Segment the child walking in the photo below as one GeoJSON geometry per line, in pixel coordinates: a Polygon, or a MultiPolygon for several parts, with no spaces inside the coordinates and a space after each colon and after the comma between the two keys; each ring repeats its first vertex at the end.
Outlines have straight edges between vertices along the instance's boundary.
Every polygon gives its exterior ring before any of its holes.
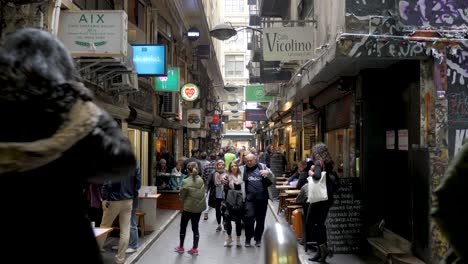
{"type": "Polygon", "coordinates": [[[204,181],[198,174],[198,167],[197,162],[189,162],[187,165],[187,176],[184,180],[179,194],[182,204],[183,211],[182,211],[180,227],[180,244],[174,250],[179,253],[184,253],[184,243],[188,222],[191,221],[193,236],[193,247],[187,252],[192,255],[198,255],[199,231],[199,224],[201,213],[206,209],[204,181]]]}

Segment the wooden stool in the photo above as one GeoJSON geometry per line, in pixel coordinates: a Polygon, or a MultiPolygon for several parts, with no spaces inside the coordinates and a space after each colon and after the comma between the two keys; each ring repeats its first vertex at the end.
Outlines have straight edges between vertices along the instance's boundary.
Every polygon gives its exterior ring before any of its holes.
{"type": "Polygon", "coordinates": [[[138,218],[138,230],[139,230],[141,234],[141,238],[144,238],[145,232],[145,212],[137,209],[135,213],[138,218]]]}
{"type": "Polygon", "coordinates": [[[284,209],[286,205],[285,201],[286,197],[287,197],[289,196],[285,193],[281,193],[279,194],[279,198],[278,209],[277,214],[281,214],[279,213],[284,209]]]}
{"type": "Polygon", "coordinates": [[[291,218],[292,212],[296,209],[302,208],[302,205],[296,204],[298,205],[288,205],[286,208],[286,214],[285,212],[286,219],[289,224],[291,224],[291,218]]]}

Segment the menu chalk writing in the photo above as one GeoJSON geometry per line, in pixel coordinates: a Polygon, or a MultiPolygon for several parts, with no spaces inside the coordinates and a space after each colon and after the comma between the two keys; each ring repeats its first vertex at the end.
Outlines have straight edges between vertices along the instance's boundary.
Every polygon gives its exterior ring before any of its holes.
{"type": "Polygon", "coordinates": [[[326,223],[327,229],[328,241],[329,245],[335,253],[355,253],[359,251],[363,238],[363,233],[362,202],[357,195],[360,191],[358,187],[359,185],[359,178],[340,178],[340,186],[338,190],[334,195],[334,204],[330,209],[326,223]]]}

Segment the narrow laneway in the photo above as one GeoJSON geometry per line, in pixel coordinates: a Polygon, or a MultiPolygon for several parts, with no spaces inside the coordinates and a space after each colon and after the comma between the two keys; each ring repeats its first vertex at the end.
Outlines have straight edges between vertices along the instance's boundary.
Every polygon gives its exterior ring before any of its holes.
{"type": "MultiPolygon", "coordinates": [[[[219,263],[228,264],[241,263],[245,264],[250,263],[264,263],[263,247],[258,248],[254,247],[247,248],[243,247],[238,248],[235,245],[229,248],[223,246],[226,236],[226,232],[215,232],[217,226],[215,216],[215,210],[211,209],[208,220],[200,220],[200,235],[199,256],[192,256],[187,253],[181,254],[174,252],[174,247],[178,244],[179,238],[179,233],[180,215],[170,225],[166,230],[142,256],[134,263],[142,264],[159,263],[170,264],[175,263],[179,264],[188,263],[197,263],[204,264],[219,263]]],[[[186,250],[190,249],[192,245],[192,234],[189,223],[187,230],[186,240],[184,245],[186,250]]],[[[267,228],[275,223],[275,219],[269,209],[267,213],[266,224],[267,228]]],[[[244,232],[242,235],[242,242],[244,242],[244,232]]]]}

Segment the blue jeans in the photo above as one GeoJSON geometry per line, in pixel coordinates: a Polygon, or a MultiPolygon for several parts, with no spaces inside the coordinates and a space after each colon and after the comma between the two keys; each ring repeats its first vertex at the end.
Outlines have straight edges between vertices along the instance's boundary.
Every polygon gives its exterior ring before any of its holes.
{"type": "Polygon", "coordinates": [[[137,249],[139,245],[138,242],[139,242],[138,229],[138,224],[136,214],[135,215],[136,210],[134,209],[133,208],[131,213],[130,230],[130,237],[128,247],[130,248],[137,249]]]}

